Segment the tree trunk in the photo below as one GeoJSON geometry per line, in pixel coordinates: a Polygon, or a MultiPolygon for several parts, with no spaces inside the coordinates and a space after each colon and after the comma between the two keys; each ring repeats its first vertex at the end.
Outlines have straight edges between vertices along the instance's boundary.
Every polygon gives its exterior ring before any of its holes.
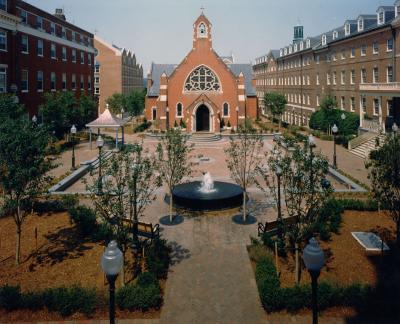
{"type": "Polygon", "coordinates": [[[299,248],[298,243],[295,243],[295,283],[298,284],[300,283],[300,267],[299,252],[299,248]]]}
{"type": "Polygon", "coordinates": [[[244,189],[243,194],[243,222],[246,222],[247,218],[246,203],[246,192],[244,189]]]}
{"type": "Polygon", "coordinates": [[[173,201],[172,190],[170,190],[169,209],[170,223],[174,222],[173,221],[173,201]]]}
{"type": "Polygon", "coordinates": [[[396,223],[396,243],[399,248],[400,246],[400,217],[398,217],[396,223]]]}
{"type": "Polygon", "coordinates": [[[125,273],[124,269],[125,265],[125,252],[122,252],[123,257],[122,261],[123,260],[121,271],[120,276],[121,274],[121,282],[122,286],[125,286],[125,273]]]}
{"type": "Polygon", "coordinates": [[[16,251],[16,257],[15,262],[17,266],[20,264],[20,255],[21,237],[21,226],[17,226],[17,234],[16,251]]]}
{"type": "Polygon", "coordinates": [[[280,132],[281,128],[281,117],[283,116],[280,116],[278,123],[278,132],[280,132]]]}

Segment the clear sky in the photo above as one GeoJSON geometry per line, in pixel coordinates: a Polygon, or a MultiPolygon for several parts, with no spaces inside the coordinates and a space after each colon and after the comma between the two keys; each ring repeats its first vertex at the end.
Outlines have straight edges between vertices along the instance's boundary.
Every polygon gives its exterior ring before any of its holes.
{"type": "Polygon", "coordinates": [[[393,5],[396,0],[24,0],[53,14],[55,8],[64,8],[68,21],[98,35],[107,41],[134,51],[139,62],[143,64],[146,75],[151,62],[164,63],[179,63],[192,47],[192,25],[204,6],[204,12],[213,25],[213,46],[219,55],[229,55],[232,50],[237,63],[247,63],[264,54],[270,49],[278,49],[289,44],[293,36],[293,26],[300,22],[304,27],[305,37],[314,36],[342,25],[346,19],[354,19],[360,14],[375,13],[379,5],[393,5]]]}

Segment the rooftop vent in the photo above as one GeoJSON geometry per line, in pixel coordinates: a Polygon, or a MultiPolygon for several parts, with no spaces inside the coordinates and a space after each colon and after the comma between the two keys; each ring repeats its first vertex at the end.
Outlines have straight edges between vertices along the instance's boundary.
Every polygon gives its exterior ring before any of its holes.
{"type": "Polygon", "coordinates": [[[55,8],[55,12],[54,16],[62,20],[66,21],[66,18],[64,13],[64,9],[60,8],[57,8],[56,10],[55,8]]]}

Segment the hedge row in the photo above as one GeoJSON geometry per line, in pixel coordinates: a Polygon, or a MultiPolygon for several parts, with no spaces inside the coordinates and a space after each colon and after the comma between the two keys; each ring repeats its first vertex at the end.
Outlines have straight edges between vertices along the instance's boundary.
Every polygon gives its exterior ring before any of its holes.
{"type": "MultiPolygon", "coordinates": [[[[344,210],[348,210],[367,211],[378,211],[378,209],[379,205],[377,201],[373,199],[362,200],[356,199],[336,199],[337,202],[341,205],[344,210]]],[[[381,210],[387,208],[383,205],[380,206],[381,210]]]]}
{"type": "MultiPolygon", "coordinates": [[[[291,287],[281,288],[279,279],[277,275],[276,268],[271,258],[264,257],[256,264],[256,280],[261,300],[264,308],[269,312],[284,310],[292,312],[311,307],[311,288],[309,284],[303,285],[298,285],[291,287]]],[[[320,282],[318,288],[318,299],[319,309],[323,310],[329,307],[340,306],[359,306],[365,304],[371,291],[369,286],[358,284],[352,284],[348,286],[341,286],[327,282],[320,282]]]]}

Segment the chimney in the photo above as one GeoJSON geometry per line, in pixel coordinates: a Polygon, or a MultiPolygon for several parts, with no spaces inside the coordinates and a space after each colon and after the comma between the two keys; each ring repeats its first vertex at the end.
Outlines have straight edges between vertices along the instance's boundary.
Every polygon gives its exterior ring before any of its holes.
{"type": "Polygon", "coordinates": [[[58,9],[55,9],[55,12],[54,16],[64,21],[66,21],[66,16],[65,18],[64,10],[60,8],[56,8],[58,9]]]}

